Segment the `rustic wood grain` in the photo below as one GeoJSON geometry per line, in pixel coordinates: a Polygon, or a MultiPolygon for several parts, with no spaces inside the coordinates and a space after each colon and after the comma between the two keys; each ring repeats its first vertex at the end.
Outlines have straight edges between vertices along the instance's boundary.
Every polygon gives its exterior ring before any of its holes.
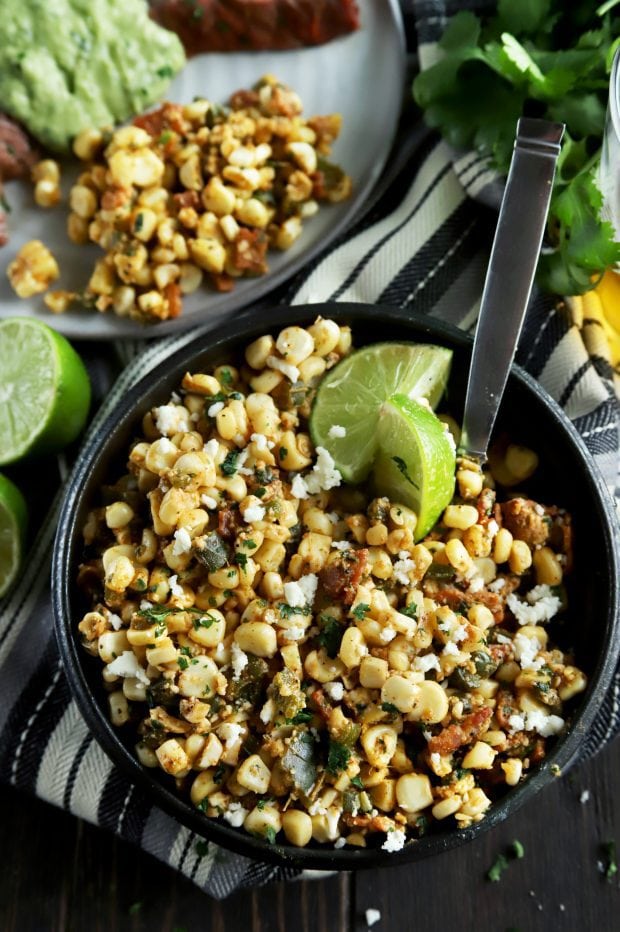
{"type": "Polygon", "coordinates": [[[618,932],[620,928],[620,874],[609,883],[597,867],[603,842],[620,841],[620,742],[616,742],[593,762],[578,768],[557,782],[519,813],[471,845],[410,867],[339,876],[320,881],[280,884],[257,890],[239,892],[222,903],[215,902],[169,868],[104,833],[42,803],[6,788],[0,799],[0,847],[4,863],[0,875],[0,932],[215,932],[367,932],[365,909],[380,909],[381,917],[372,932],[479,932],[618,932]],[[523,860],[513,860],[499,883],[490,883],[484,875],[495,859],[517,837],[526,848],[523,860]],[[580,803],[582,790],[590,791],[589,801],[580,803]]]}

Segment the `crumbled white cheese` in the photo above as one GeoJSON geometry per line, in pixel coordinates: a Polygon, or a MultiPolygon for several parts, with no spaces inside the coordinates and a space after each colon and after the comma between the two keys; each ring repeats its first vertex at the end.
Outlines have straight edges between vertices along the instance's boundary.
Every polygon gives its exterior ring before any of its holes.
{"type": "Polygon", "coordinates": [[[525,726],[527,731],[535,731],[543,737],[547,737],[558,734],[563,729],[565,724],[564,719],[556,715],[549,715],[539,710],[527,711],[525,718],[525,726]]]}
{"type": "Polygon", "coordinates": [[[213,459],[217,454],[219,449],[219,443],[217,439],[213,438],[204,444],[203,451],[213,459]]]}
{"type": "Polygon", "coordinates": [[[505,635],[498,632],[495,636],[497,643],[504,644],[511,644],[512,642],[511,638],[505,635]]]}
{"type": "Polygon", "coordinates": [[[436,770],[440,768],[442,763],[440,754],[436,752],[430,753],[430,760],[433,767],[436,770]]]}
{"type": "Polygon", "coordinates": [[[250,810],[244,808],[240,802],[234,802],[234,801],[229,804],[228,809],[223,815],[224,820],[233,827],[238,828],[242,826],[250,810]]]}
{"type": "Polygon", "coordinates": [[[488,589],[493,592],[498,592],[505,587],[506,582],[505,577],[499,577],[494,580],[488,584],[488,589]]]}
{"type": "Polygon", "coordinates": [[[174,536],[174,543],[172,552],[175,557],[190,552],[192,544],[191,537],[187,529],[182,527],[175,531],[174,536]]]}
{"type": "Polygon", "coordinates": [[[393,566],[393,575],[397,582],[401,583],[403,585],[409,585],[411,581],[408,574],[415,569],[415,563],[407,553],[407,558],[402,558],[396,561],[393,566]]]}
{"type": "Polygon", "coordinates": [[[145,611],[153,607],[153,603],[145,599],[143,599],[140,603],[140,609],[141,611],[145,611]]]}
{"type": "Polygon", "coordinates": [[[346,845],[346,841],[343,837],[338,837],[334,843],[334,848],[336,849],[340,849],[346,845]]]}
{"type": "Polygon", "coordinates": [[[347,431],[343,426],[339,425],[332,425],[328,432],[328,436],[330,439],[343,438],[346,436],[347,431]]]}
{"type": "Polygon", "coordinates": [[[537,502],[534,506],[534,510],[537,515],[542,516],[545,514],[544,509],[542,505],[538,503],[537,502]]]}
{"type": "Polygon", "coordinates": [[[580,795],[579,800],[581,804],[585,804],[589,801],[590,797],[590,792],[588,789],[584,789],[580,795]]]}
{"type": "Polygon", "coordinates": [[[224,402],[220,401],[214,403],[210,405],[207,411],[208,416],[213,418],[217,416],[224,408],[224,402]]]}
{"type": "Polygon", "coordinates": [[[303,604],[311,606],[313,605],[317,590],[318,584],[318,576],[314,572],[300,577],[297,581],[297,585],[302,591],[305,601],[303,604]]]}
{"type": "Polygon", "coordinates": [[[461,624],[454,628],[452,635],[452,640],[459,643],[467,639],[468,633],[466,626],[461,624]]]}
{"type": "Polygon", "coordinates": [[[225,663],[227,659],[227,649],[224,642],[220,642],[215,649],[214,658],[220,665],[225,663]]]}
{"type": "Polygon", "coordinates": [[[477,575],[471,579],[468,587],[468,592],[475,593],[482,590],[484,587],[484,581],[481,576],[477,575]]]}
{"type": "Polygon", "coordinates": [[[263,451],[268,449],[268,443],[267,438],[264,434],[258,433],[251,433],[250,441],[255,443],[257,450],[263,451]]]}
{"type": "Polygon", "coordinates": [[[448,656],[458,656],[460,652],[458,646],[454,642],[450,641],[445,645],[442,654],[448,656]]]}
{"type": "Polygon", "coordinates": [[[556,615],[561,606],[561,600],[550,592],[542,595],[538,594],[532,599],[530,598],[537,590],[548,589],[548,587],[539,586],[526,595],[528,602],[523,602],[513,592],[507,598],[507,604],[520,625],[535,625],[548,621],[556,615]]]}
{"type": "Polygon", "coordinates": [[[524,730],[525,724],[525,720],[523,715],[514,713],[510,716],[508,720],[508,725],[511,732],[515,732],[524,730]]]}
{"type": "Polygon", "coordinates": [[[339,515],[335,512],[332,512],[327,514],[328,519],[329,519],[332,524],[337,524],[341,520],[339,515]]]}
{"type": "Polygon", "coordinates": [[[200,497],[200,501],[207,509],[212,510],[217,508],[218,505],[217,500],[206,494],[202,494],[200,497]]]}
{"type": "Polygon", "coordinates": [[[149,685],[150,681],[144,669],[139,663],[137,658],[133,651],[129,650],[123,652],[111,662],[107,665],[106,669],[111,674],[125,678],[129,677],[134,678],[145,685],[149,685]]]}
{"type": "Polygon", "coordinates": [[[414,658],[413,669],[417,672],[421,672],[425,673],[433,669],[440,671],[441,669],[440,663],[437,656],[431,653],[414,658]]]}
{"type": "Polygon", "coordinates": [[[329,682],[324,684],[324,690],[333,701],[341,701],[344,695],[344,687],[342,683],[338,682],[329,682]]]}
{"type": "Polygon", "coordinates": [[[293,384],[299,380],[300,373],[297,367],[282,360],[277,357],[271,355],[267,357],[266,364],[269,368],[283,373],[293,384]]]}
{"type": "Polygon", "coordinates": [[[389,643],[396,637],[397,633],[394,629],[388,626],[384,628],[380,631],[380,640],[385,643],[389,643]]]}
{"type": "Polygon", "coordinates": [[[285,583],[283,588],[285,597],[287,604],[293,608],[300,608],[306,606],[306,600],[302,589],[296,581],[290,581],[285,583]]]}
{"type": "Polygon", "coordinates": [[[155,424],[159,432],[165,436],[172,436],[180,432],[190,432],[189,411],[183,406],[171,404],[153,408],[155,424]]]}
{"type": "Polygon", "coordinates": [[[287,639],[297,641],[302,639],[305,635],[306,631],[303,627],[299,626],[292,626],[282,630],[282,633],[287,639]]]}
{"type": "Polygon", "coordinates": [[[311,816],[318,815],[324,815],[327,813],[327,809],[323,805],[321,799],[316,799],[308,808],[308,812],[311,816]]]}
{"type": "Polygon", "coordinates": [[[230,750],[240,739],[243,732],[243,726],[234,722],[226,722],[217,727],[217,736],[224,741],[225,747],[226,750],[230,750]]]}
{"type": "Polygon", "coordinates": [[[295,475],[291,484],[291,492],[294,497],[298,499],[306,499],[308,496],[308,489],[302,475],[295,475]]]}
{"type": "Polygon", "coordinates": [[[184,596],[184,591],[182,587],[178,582],[178,578],[177,574],[169,576],[169,584],[170,590],[173,596],[181,597],[184,596]]]}
{"type": "Polygon", "coordinates": [[[122,619],[117,615],[113,613],[108,613],[108,619],[113,629],[118,632],[122,626],[122,619]]]}
{"type": "Polygon", "coordinates": [[[392,853],[400,850],[404,847],[406,840],[406,833],[402,830],[396,829],[388,832],[386,839],[382,845],[382,850],[392,853]]]}
{"type": "Polygon", "coordinates": [[[268,724],[271,720],[272,721],[275,710],[275,705],[273,699],[269,698],[265,703],[262,708],[260,712],[259,716],[261,720],[264,724],[268,724]]]}
{"type": "Polygon", "coordinates": [[[537,671],[544,665],[544,659],[535,659],[542,646],[536,637],[527,637],[519,632],[515,636],[513,642],[516,657],[519,662],[522,669],[537,671]]]}
{"type": "Polygon", "coordinates": [[[371,927],[381,919],[381,912],[376,909],[370,908],[366,910],[366,922],[368,927],[371,927]]]}
{"type": "Polygon", "coordinates": [[[237,643],[233,641],[231,648],[231,662],[233,670],[233,680],[238,680],[243,669],[247,666],[249,659],[246,653],[239,647],[237,643]]]}
{"type": "Polygon", "coordinates": [[[255,504],[257,505],[252,504],[246,508],[243,516],[246,523],[251,523],[261,521],[265,518],[265,508],[261,505],[255,504]]]}
{"type": "Polygon", "coordinates": [[[312,471],[304,480],[307,490],[312,494],[316,494],[321,491],[327,491],[335,487],[340,486],[342,478],[329,451],[325,447],[318,446],[316,449],[317,459],[312,471]]]}
{"type": "Polygon", "coordinates": [[[487,525],[487,530],[492,537],[496,535],[499,531],[499,527],[498,522],[491,518],[487,525]]]}
{"type": "Polygon", "coordinates": [[[526,600],[531,604],[535,604],[542,600],[550,597],[554,598],[555,597],[549,585],[545,584],[539,584],[530,590],[526,595],[526,600]]]}
{"type": "Polygon", "coordinates": [[[331,547],[342,552],[351,549],[351,543],[347,541],[332,541],[331,547]]]}

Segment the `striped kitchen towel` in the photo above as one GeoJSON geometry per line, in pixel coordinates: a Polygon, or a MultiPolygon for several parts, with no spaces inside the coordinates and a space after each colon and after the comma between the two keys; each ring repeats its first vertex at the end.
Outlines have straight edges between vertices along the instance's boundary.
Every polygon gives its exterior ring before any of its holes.
{"type": "MultiPolygon", "coordinates": [[[[0,779],[128,839],[183,873],[211,895],[220,898],[239,888],[295,876],[300,872],[259,864],[211,845],[197,845],[199,838],[148,802],[109,761],[88,730],[71,697],[54,641],[48,580],[51,547],[56,523],[58,501],[45,521],[17,586],[0,607],[0,779]]],[[[287,297],[295,303],[336,300],[385,303],[432,315],[469,330],[474,328],[495,219],[489,198],[497,191],[495,181],[472,156],[455,156],[442,141],[417,132],[416,151],[368,217],[317,261],[287,297]]],[[[610,369],[600,357],[590,354],[564,306],[537,295],[533,300],[517,358],[563,406],[586,441],[611,489],[615,488],[618,463],[618,408],[610,369]]],[[[195,330],[151,344],[128,364],[106,396],[88,431],[94,435],[131,385],[201,332],[195,330]]],[[[446,5],[426,1],[416,6],[422,61],[445,18],[446,5]]],[[[617,728],[619,687],[617,683],[588,739],[587,755],[607,741],[617,728]]]]}

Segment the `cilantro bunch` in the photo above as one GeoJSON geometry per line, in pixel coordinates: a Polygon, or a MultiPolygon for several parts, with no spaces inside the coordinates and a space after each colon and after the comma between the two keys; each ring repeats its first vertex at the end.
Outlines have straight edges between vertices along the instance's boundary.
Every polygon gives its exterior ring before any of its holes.
{"type": "Polygon", "coordinates": [[[592,288],[605,268],[620,260],[620,243],[615,242],[612,224],[601,219],[602,197],[596,182],[606,111],[611,63],[620,40],[620,0],[610,0],[599,7],[585,0],[500,0],[493,15],[479,17],[465,10],[450,18],[439,44],[444,53],[442,59],[416,77],[412,90],[428,124],[439,129],[446,140],[456,148],[475,148],[502,175],[508,172],[518,117],[528,115],[566,123],[566,129],[551,201],[546,242],[536,275],[541,288],[559,294],[580,294],[592,288]]]}

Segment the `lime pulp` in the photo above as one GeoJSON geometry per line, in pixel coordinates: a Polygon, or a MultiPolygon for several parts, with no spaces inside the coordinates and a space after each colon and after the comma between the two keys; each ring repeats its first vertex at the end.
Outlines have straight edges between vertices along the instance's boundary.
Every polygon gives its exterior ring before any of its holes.
{"type": "Polygon", "coordinates": [[[323,446],[330,452],[339,471],[347,482],[358,483],[365,479],[372,467],[378,449],[378,429],[382,405],[396,392],[411,398],[426,398],[433,408],[445,390],[451,365],[452,350],[429,344],[399,343],[380,343],[367,346],[349,355],[325,375],[319,386],[311,415],[310,428],[314,446],[323,446]]]}

